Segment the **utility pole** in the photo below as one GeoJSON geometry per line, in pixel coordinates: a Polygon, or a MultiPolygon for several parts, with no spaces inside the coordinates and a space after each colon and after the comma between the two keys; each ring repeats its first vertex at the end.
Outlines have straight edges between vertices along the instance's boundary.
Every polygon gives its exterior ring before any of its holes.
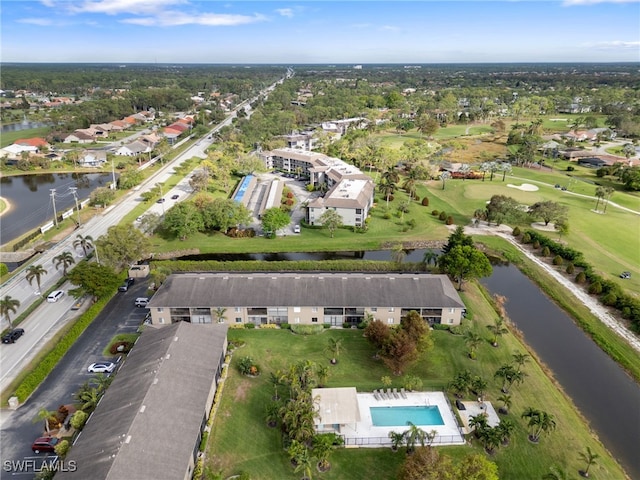
{"type": "Polygon", "coordinates": [[[57,215],[55,203],[55,197],[56,189],[54,188],[55,189],[50,189],[54,215],[54,223],[57,229],[58,226],[57,215]]]}
{"type": "Polygon", "coordinates": [[[77,193],[77,188],[75,187],[68,187],[71,192],[74,198],[76,207],[77,215],[77,222],[79,228],[81,226],[81,222],[78,202],[77,193]]]}

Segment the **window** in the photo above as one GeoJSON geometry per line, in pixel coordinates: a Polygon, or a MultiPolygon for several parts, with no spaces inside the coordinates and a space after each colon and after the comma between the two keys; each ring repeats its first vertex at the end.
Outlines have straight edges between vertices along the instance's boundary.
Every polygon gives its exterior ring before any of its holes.
{"type": "Polygon", "coordinates": [[[294,314],[295,313],[300,313],[301,309],[301,307],[293,307],[294,314]]]}
{"type": "Polygon", "coordinates": [[[356,210],[356,214],[362,214],[362,209],[358,208],[356,210]]]}
{"type": "Polygon", "coordinates": [[[377,310],[377,307],[371,307],[370,310],[372,312],[377,312],[378,308],[377,310]]]}
{"type": "Polygon", "coordinates": [[[448,321],[449,324],[452,324],[453,323],[453,319],[450,318],[448,321]]]}
{"type": "Polygon", "coordinates": [[[242,311],[242,307],[235,307],[235,311],[236,313],[240,313],[242,311]]]}
{"type": "Polygon", "coordinates": [[[393,312],[395,311],[395,307],[389,307],[388,310],[388,312],[393,312]]]}
{"type": "Polygon", "coordinates": [[[394,322],[394,318],[390,317],[387,320],[388,324],[393,324],[394,322]]]}
{"type": "Polygon", "coordinates": [[[162,313],[164,311],[163,307],[159,307],[158,309],[157,307],[157,312],[160,313],[162,313]]]}
{"type": "Polygon", "coordinates": [[[449,308],[449,313],[454,313],[454,308],[449,308]]]}
{"type": "Polygon", "coordinates": [[[165,319],[162,317],[159,318],[159,323],[162,324],[166,323],[165,322],[165,319]]]}
{"type": "Polygon", "coordinates": [[[312,317],[312,323],[316,323],[318,322],[318,318],[316,317],[312,317]]]}
{"type": "Polygon", "coordinates": [[[295,322],[296,324],[300,323],[300,319],[299,317],[295,317],[295,322]]]}
{"type": "Polygon", "coordinates": [[[240,317],[236,317],[235,320],[236,323],[242,323],[242,318],[240,317]]]}
{"type": "Polygon", "coordinates": [[[318,311],[318,307],[312,307],[311,311],[313,312],[311,313],[317,313],[318,311]]]}

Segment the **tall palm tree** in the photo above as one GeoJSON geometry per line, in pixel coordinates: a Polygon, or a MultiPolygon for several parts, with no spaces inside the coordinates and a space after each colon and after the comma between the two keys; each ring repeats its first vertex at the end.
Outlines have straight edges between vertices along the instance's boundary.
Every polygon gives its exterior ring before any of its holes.
{"type": "Polygon", "coordinates": [[[499,427],[492,427],[488,426],[480,432],[480,440],[484,447],[486,452],[491,456],[500,445],[502,441],[502,434],[498,428],[499,427]]]}
{"type": "Polygon", "coordinates": [[[337,363],[337,359],[340,354],[344,352],[343,340],[341,338],[329,337],[328,344],[327,348],[329,352],[331,352],[332,357],[331,361],[332,365],[337,363]]]}
{"type": "Polygon", "coordinates": [[[484,340],[479,334],[471,330],[467,330],[464,335],[466,344],[468,348],[468,354],[470,358],[475,359],[476,355],[476,349],[481,345],[484,340]]]}
{"type": "Polygon", "coordinates": [[[447,178],[448,180],[451,176],[451,174],[449,172],[445,171],[440,174],[440,178],[442,181],[442,188],[444,191],[447,178]]]}
{"type": "Polygon", "coordinates": [[[90,388],[82,392],[78,397],[81,402],[81,409],[88,413],[95,409],[101,397],[101,392],[96,388],[90,388]]]}
{"type": "Polygon", "coordinates": [[[503,394],[498,397],[497,396],[497,401],[501,402],[503,404],[502,405],[499,409],[499,413],[506,414],[504,415],[508,414],[509,408],[511,407],[512,403],[512,399],[511,395],[507,394],[503,394]]]}
{"type": "Polygon", "coordinates": [[[511,436],[515,429],[515,423],[507,418],[506,418],[501,420],[499,424],[496,428],[499,434],[501,443],[504,445],[508,445],[511,436]]]}
{"type": "Polygon", "coordinates": [[[519,353],[517,352],[512,355],[514,362],[517,366],[517,371],[521,371],[522,367],[530,360],[530,355],[526,353],[519,353]]]}
{"type": "Polygon", "coordinates": [[[43,407],[38,411],[36,418],[34,418],[33,423],[39,422],[40,420],[44,422],[45,433],[50,434],[51,428],[52,426],[56,427],[58,422],[56,411],[50,411],[43,407]]]}
{"type": "Polygon", "coordinates": [[[398,242],[394,246],[392,250],[391,256],[393,260],[396,264],[400,265],[406,256],[406,253],[403,247],[402,243],[398,242]]]}
{"type": "Polygon", "coordinates": [[[595,208],[596,212],[597,211],[600,201],[605,197],[606,193],[605,188],[601,186],[597,186],[599,187],[596,187],[595,195],[597,198],[597,202],[595,208]]]}
{"type": "Polygon", "coordinates": [[[483,431],[489,427],[488,422],[488,417],[486,413],[483,413],[476,415],[469,418],[469,428],[473,430],[475,434],[475,436],[479,438],[482,434],[483,431]]]}
{"type": "Polygon", "coordinates": [[[303,479],[312,480],[313,457],[309,451],[309,449],[305,447],[295,458],[296,466],[294,470],[295,473],[302,472],[304,476],[303,479]]]}
{"type": "Polygon", "coordinates": [[[81,247],[86,258],[88,251],[93,248],[94,244],[94,239],[89,235],[83,236],[78,234],[73,242],[73,248],[81,247]]]}
{"type": "Polygon", "coordinates": [[[494,378],[498,378],[502,379],[502,384],[501,391],[508,395],[510,386],[513,382],[514,377],[517,373],[517,371],[513,365],[509,364],[503,364],[494,374],[494,378]]]}
{"type": "Polygon", "coordinates": [[[388,208],[389,201],[391,196],[394,192],[396,188],[396,183],[386,180],[383,179],[379,185],[378,188],[381,193],[385,196],[387,207],[388,208]]]}
{"type": "Polygon", "coordinates": [[[522,415],[522,418],[528,418],[528,426],[530,430],[529,438],[531,442],[537,443],[542,433],[550,432],[556,428],[556,423],[553,415],[546,412],[528,407],[522,415]]]}
{"type": "Polygon", "coordinates": [[[16,313],[16,312],[20,305],[20,301],[8,295],[4,295],[6,296],[0,300],[0,316],[4,316],[7,320],[10,328],[13,328],[12,321],[11,323],[10,313],[16,313]]]}
{"type": "Polygon", "coordinates": [[[428,249],[429,250],[426,250],[423,256],[422,262],[425,266],[429,266],[432,262],[435,265],[433,266],[437,265],[438,254],[437,253],[433,251],[428,249]]]}
{"type": "Polygon", "coordinates": [[[504,326],[504,318],[498,318],[494,320],[494,325],[488,325],[487,327],[492,333],[494,337],[493,338],[492,344],[494,347],[498,347],[498,337],[506,334],[510,331],[504,326]]]}
{"type": "Polygon", "coordinates": [[[612,195],[615,191],[615,189],[611,187],[605,187],[605,193],[604,204],[603,213],[606,213],[606,209],[610,199],[612,195]]]}
{"type": "Polygon", "coordinates": [[[411,453],[415,450],[416,444],[419,442],[423,447],[427,439],[427,433],[423,430],[411,422],[409,420],[407,423],[409,426],[409,430],[405,431],[404,434],[407,447],[407,453],[411,453]]]}
{"type": "Polygon", "coordinates": [[[486,390],[488,386],[488,382],[480,376],[476,375],[471,382],[471,389],[476,392],[480,402],[484,401],[484,395],[486,390]]]}
{"type": "Polygon", "coordinates": [[[584,470],[579,470],[579,474],[583,477],[588,478],[589,476],[589,470],[591,466],[597,463],[596,461],[600,456],[591,450],[591,449],[588,445],[584,451],[579,453],[580,458],[587,464],[584,470]]]}
{"type": "Polygon", "coordinates": [[[56,269],[57,270],[61,264],[62,265],[63,271],[63,276],[67,276],[67,269],[76,262],[72,253],[68,251],[64,251],[59,255],[53,258],[53,262],[56,269]]]}
{"type": "Polygon", "coordinates": [[[223,307],[219,307],[214,310],[214,314],[218,323],[224,323],[226,316],[225,316],[227,309],[223,307]]]}
{"type": "Polygon", "coordinates": [[[390,431],[388,434],[392,444],[392,449],[393,451],[397,451],[399,447],[403,444],[405,439],[405,435],[404,432],[400,432],[390,431]]]}
{"type": "Polygon", "coordinates": [[[41,280],[42,276],[48,273],[46,269],[42,265],[33,265],[29,266],[26,270],[26,279],[31,286],[34,278],[38,287],[38,294],[40,294],[41,286],[41,280]]]}

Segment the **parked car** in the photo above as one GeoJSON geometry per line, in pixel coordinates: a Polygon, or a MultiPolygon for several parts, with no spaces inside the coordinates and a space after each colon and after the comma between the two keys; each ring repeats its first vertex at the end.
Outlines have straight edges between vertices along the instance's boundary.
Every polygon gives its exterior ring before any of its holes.
{"type": "Polygon", "coordinates": [[[87,371],[90,373],[112,373],[117,365],[111,362],[96,362],[98,363],[93,363],[88,367],[87,371]]]}
{"type": "Polygon", "coordinates": [[[172,198],[170,199],[175,200],[179,198],[179,195],[177,194],[175,194],[170,197],[172,198]]]}
{"type": "Polygon", "coordinates": [[[32,451],[37,454],[41,452],[54,452],[55,446],[59,443],[59,439],[55,437],[39,437],[33,442],[32,447],[32,451]]]}
{"type": "Polygon", "coordinates": [[[631,277],[631,273],[627,271],[620,273],[620,278],[625,279],[630,279],[631,277]]]}
{"type": "Polygon", "coordinates": [[[13,343],[21,337],[24,333],[24,329],[20,328],[16,328],[5,334],[2,338],[2,343],[10,344],[13,343]]]}
{"type": "Polygon", "coordinates": [[[160,204],[165,202],[165,199],[163,198],[159,198],[161,199],[158,199],[156,203],[159,203],[160,204]]]}
{"type": "Polygon", "coordinates": [[[124,292],[128,291],[128,289],[135,281],[135,279],[131,277],[128,277],[124,282],[123,284],[118,287],[118,290],[122,292],[124,292]]]}
{"type": "Polygon", "coordinates": [[[300,225],[295,225],[293,231],[294,233],[299,234],[301,231],[300,225]]]}
{"type": "Polygon", "coordinates": [[[54,303],[64,296],[64,291],[60,290],[57,290],[50,293],[47,298],[47,302],[52,303],[54,303]]]}
{"type": "Polygon", "coordinates": [[[137,297],[134,303],[136,307],[143,308],[141,307],[146,307],[148,302],[149,302],[149,299],[145,297],[137,297]]]}

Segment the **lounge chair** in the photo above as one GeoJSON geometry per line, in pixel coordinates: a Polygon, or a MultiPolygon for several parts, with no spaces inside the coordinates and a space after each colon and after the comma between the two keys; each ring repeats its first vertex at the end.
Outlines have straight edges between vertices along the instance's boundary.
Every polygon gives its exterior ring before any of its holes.
{"type": "Polygon", "coordinates": [[[373,393],[374,398],[378,401],[382,400],[381,399],[376,389],[373,393]]]}
{"type": "Polygon", "coordinates": [[[400,391],[400,395],[401,395],[403,399],[407,399],[406,393],[404,388],[401,388],[400,391]]]}
{"type": "Polygon", "coordinates": [[[393,394],[396,399],[400,398],[398,392],[397,393],[397,388],[393,388],[393,394]]]}
{"type": "Polygon", "coordinates": [[[389,399],[392,399],[393,394],[391,390],[391,388],[387,388],[387,389],[386,393],[389,399]]]}

